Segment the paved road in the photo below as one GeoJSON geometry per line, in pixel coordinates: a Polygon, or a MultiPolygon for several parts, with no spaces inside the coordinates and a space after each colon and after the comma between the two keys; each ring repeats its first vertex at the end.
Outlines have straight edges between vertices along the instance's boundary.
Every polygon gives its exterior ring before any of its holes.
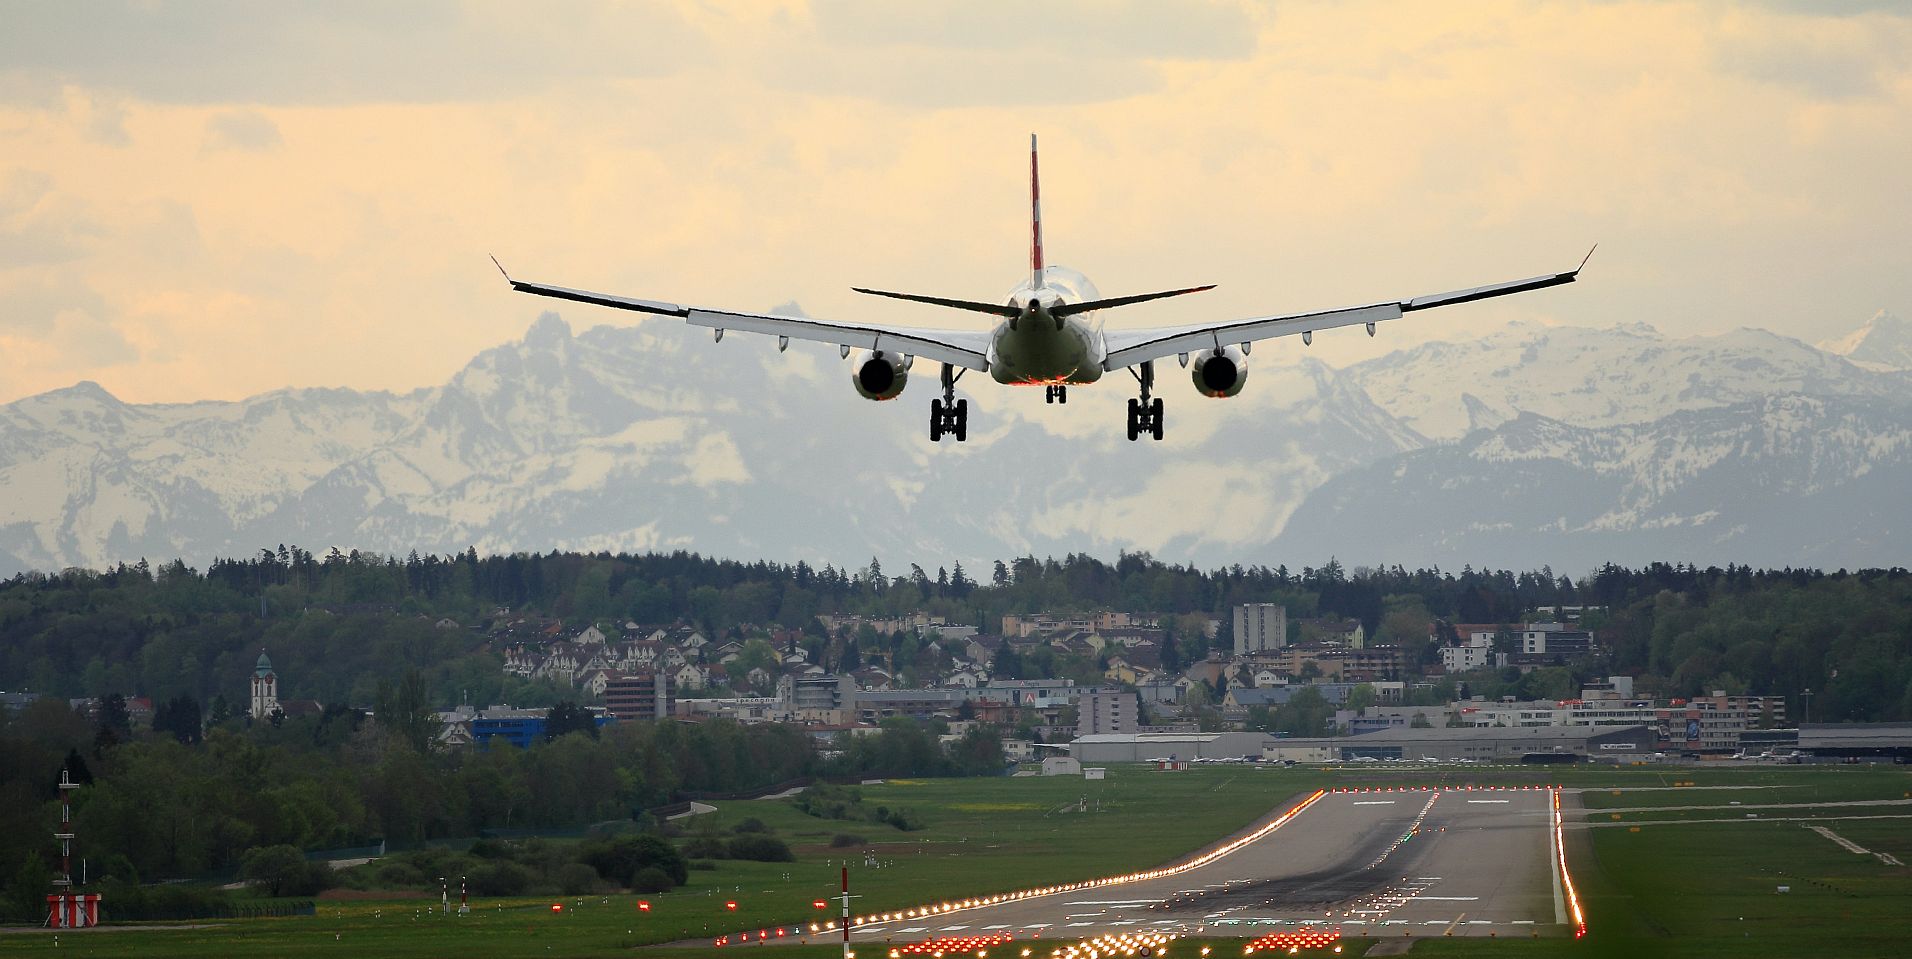
{"type": "Polygon", "coordinates": [[[1550,793],[1545,790],[1442,790],[1325,793],[1280,827],[1220,858],[1174,874],[913,918],[897,918],[854,927],[853,941],[913,942],[936,937],[1006,933],[1018,938],[1076,939],[1104,933],[1152,929],[1249,937],[1294,924],[1331,925],[1350,935],[1529,935],[1539,927],[1554,927],[1556,914],[1551,867],[1550,793]]]}

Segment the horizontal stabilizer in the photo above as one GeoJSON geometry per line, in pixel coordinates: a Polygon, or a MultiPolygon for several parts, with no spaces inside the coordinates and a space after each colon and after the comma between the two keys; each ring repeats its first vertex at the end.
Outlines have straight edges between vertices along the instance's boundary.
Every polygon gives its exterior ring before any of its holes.
{"type": "Polygon", "coordinates": [[[1068,304],[1059,305],[1050,309],[1050,314],[1059,317],[1079,314],[1104,309],[1125,306],[1153,300],[1212,290],[1214,284],[1190,288],[1141,294],[1068,304]]]}
{"type": "Polygon", "coordinates": [[[1020,314],[1020,310],[1013,305],[989,303],[860,288],[853,288],[854,292],[940,306],[1013,318],[1020,314]]]}

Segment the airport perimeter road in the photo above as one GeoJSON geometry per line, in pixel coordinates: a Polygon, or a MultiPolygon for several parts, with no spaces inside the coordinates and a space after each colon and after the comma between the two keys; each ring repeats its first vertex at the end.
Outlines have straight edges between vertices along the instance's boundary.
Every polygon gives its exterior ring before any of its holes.
{"type": "Polygon", "coordinates": [[[914,917],[883,918],[853,927],[852,941],[909,943],[932,938],[1006,934],[1019,938],[1074,939],[1111,932],[1153,930],[1250,937],[1296,925],[1333,926],[1350,936],[1455,935],[1527,935],[1558,922],[1552,870],[1551,792],[1543,789],[1422,789],[1324,793],[1282,826],[1220,858],[1176,874],[914,917]]]}

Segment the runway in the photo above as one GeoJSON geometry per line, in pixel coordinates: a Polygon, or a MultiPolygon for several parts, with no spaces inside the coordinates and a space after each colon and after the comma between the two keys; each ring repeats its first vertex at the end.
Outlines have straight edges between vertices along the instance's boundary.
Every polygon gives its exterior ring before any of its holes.
{"type": "Polygon", "coordinates": [[[1543,927],[1557,933],[1565,919],[1553,865],[1552,792],[1545,789],[1429,789],[1326,792],[1298,798],[1280,808],[1302,807],[1284,822],[1222,854],[1212,851],[1182,864],[1141,874],[1137,878],[980,903],[930,904],[928,909],[866,917],[852,924],[852,942],[910,943],[934,938],[1006,934],[1018,939],[1072,939],[1143,930],[1250,937],[1293,926],[1333,927],[1347,936],[1464,935],[1530,936],[1543,927]]]}

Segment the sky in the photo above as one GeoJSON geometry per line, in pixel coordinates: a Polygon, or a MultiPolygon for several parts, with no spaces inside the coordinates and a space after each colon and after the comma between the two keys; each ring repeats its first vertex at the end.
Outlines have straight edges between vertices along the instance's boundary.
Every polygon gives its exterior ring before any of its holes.
{"type": "MultiPolygon", "coordinates": [[[[1337,365],[1518,320],[1600,326],[1643,321],[1679,337],[1757,326],[1811,342],[1850,331],[1880,309],[1912,314],[1912,5],[1887,2],[1097,2],[694,0],[652,3],[370,2],[8,2],[0,39],[0,403],[91,379],[128,402],[233,399],[288,386],[407,390],[441,383],[481,349],[519,336],[550,303],[507,291],[488,254],[521,278],[706,306],[759,310],[794,302],[814,316],[932,325],[976,323],[977,317],[856,296],[853,285],[994,300],[1026,271],[1026,138],[1041,134],[1048,258],[1086,272],[1107,295],[1216,282],[1214,292],[1111,314],[1110,325],[1143,325],[1352,305],[1564,270],[1601,244],[1580,285],[1411,316],[1372,341],[1355,331],[1316,337],[1315,354],[1337,365]]],[[[565,304],[573,327],[667,321],[565,304]]]]}

